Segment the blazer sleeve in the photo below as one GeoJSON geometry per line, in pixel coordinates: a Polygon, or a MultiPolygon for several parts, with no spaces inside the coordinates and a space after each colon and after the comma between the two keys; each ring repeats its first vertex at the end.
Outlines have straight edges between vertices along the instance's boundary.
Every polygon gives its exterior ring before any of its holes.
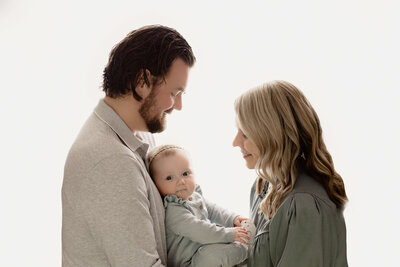
{"type": "Polygon", "coordinates": [[[297,193],[284,204],[287,207],[283,207],[284,212],[281,212],[271,223],[270,229],[271,259],[275,266],[282,267],[289,267],[293,266],[300,267],[314,267],[325,266],[324,258],[324,249],[328,249],[325,244],[324,240],[323,225],[324,224],[323,217],[320,212],[320,206],[313,196],[307,193],[297,193]]]}
{"type": "Polygon", "coordinates": [[[112,266],[163,266],[160,258],[157,252],[152,218],[150,212],[150,205],[143,171],[136,159],[125,155],[112,155],[98,163],[88,175],[89,177],[86,187],[78,190],[85,190],[85,201],[79,205],[85,205],[87,222],[94,239],[99,247],[103,250],[111,265],[112,266]]]}
{"type": "Polygon", "coordinates": [[[174,204],[170,203],[166,210],[166,227],[173,232],[178,235],[187,237],[193,241],[203,244],[220,243],[226,243],[234,241],[234,237],[233,228],[227,228],[218,226],[215,224],[198,218],[188,209],[183,206],[178,204],[174,204]]]}

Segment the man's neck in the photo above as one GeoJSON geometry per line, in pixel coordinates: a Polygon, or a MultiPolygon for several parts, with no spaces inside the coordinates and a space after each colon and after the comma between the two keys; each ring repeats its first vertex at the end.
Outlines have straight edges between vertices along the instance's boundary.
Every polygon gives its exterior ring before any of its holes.
{"type": "Polygon", "coordinates": [[[137,131],[142,131],[147,132],[148,130],[146,125],[142,117],[139,113],[139,109],[142,104],[136,100],[132,95],[127,95],[121,98],[112,98],[107,96],[103,99],[105,103],[111,107],[119,116],[133,133],[137,131]]]}

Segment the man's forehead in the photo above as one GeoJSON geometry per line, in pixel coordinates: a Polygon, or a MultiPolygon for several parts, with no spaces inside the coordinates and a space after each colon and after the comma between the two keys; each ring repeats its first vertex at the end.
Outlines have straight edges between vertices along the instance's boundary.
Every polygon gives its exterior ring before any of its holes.
{"type": "Polygon", "coordinates": [[[179,59],[174,60],[167,75],[166,76],[166,80],[175,80],[178,84],[176,86],[180,88],[185,88],[190,68],[184,61],[178,58],[179,59]]]}

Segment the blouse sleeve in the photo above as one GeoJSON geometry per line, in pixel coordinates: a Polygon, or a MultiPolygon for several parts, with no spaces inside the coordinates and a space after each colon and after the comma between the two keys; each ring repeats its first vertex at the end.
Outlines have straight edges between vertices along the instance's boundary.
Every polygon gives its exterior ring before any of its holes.
{"type": "Polygon", "coordinates": [[[324,250],[331,249],[326,245],[330,242],[324,242],[324,218],[320,212],[320,204],[311,194],[305,193],[297,193],[291,198],[287,199],[284,204],[286,206],[279,215],[278,217],[271,221],[270,233],[271,255],[271,259],[275,266],[282,267],[289,267],[293,266],[302,267],[326,266],[326,262],[324,250]]]}

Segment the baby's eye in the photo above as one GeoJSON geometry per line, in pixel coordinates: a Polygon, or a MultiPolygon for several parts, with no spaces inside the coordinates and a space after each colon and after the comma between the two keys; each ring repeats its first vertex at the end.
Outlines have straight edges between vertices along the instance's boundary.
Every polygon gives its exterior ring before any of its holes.
{"type": "Polygon", "coordinates": [[[172,176],[167,176],[166,179],[167,180],[169,181],[172,180],[172,176]]]}
{"type": "Polygon", "coordinates": [[[187,171],[185,171],[185,173],[184,171],[182,175],[185,176],[189,176],[190,173],[187,171]]]}

